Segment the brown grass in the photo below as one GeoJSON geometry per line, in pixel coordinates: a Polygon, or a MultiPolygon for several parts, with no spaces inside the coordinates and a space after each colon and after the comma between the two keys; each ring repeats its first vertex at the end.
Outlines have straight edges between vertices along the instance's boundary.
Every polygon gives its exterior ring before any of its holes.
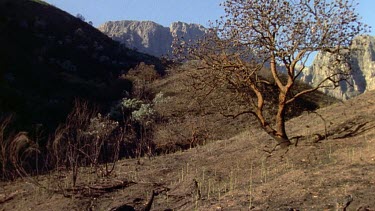
{"type": "MultiPolygon", "coordinates": [[[[247,109],[247,104],[243,99],[239,98],[236,94],[225,88],[215,90],[199,89],[194,84],[194,80],[192,76],[197,72],[194,68],[194,63],[188,63],[181,66],[170,70],[168,77],[155,81],[151,86],[150,90],[155,93],[163,92],[166,97],[164,101],[155,108],[163,119],[157,123],[155,130],[154,139],[159,152],[171,152],[189,148],[198,144],[202,144],[208,140],[226,139],[231,137],[250,128],[259,128],[259,123],[252,115],[248,114],[242,115],[234,119],[231,117],[224,117],[224,115],[233,115],[247,109]]],[[[318,92],[304,96],[293,104],[287,111],[287,119],[300,115],[303,111],[312,111],[317,108],[326,106],[338,101],[319,92],[318,92]]],[[[266,117],[272,120],[277,108],[268,100],[266,107],[266,117]]],[[[300,88],[306,86],[301,84],[295,87],[300,88]]],[[[270,96],[276,99],[278,95],[270,96]]]]}
{"type": "MultiPolygon", "coordinates": [[[[343,103],[339,103],[316,111],[327,123],[327,139],[316,142],[313,134],[324,134],[324,122],[318,115],[306,113],[287,122],[288,133],[293,137],[300,137],[298,143],[293,139],[296,146],[289,147],[288,151],[282,150],[272,151],[274,143],[264,132],[256,128],[250,128],[228,139],[209,141],[204,146],[200,145],[187,151],[150,158],[121,160],[114,176],[103,181],[99,181],[94,185],[106,184],[117,181],[131,181],[128,186],[92,197],[66,198],[58,195],[46,193],[20,181],[7,185],[3,183],[2,190],[4,195],[19,191],[20,193],[1,205],[6,209],[21,210],[25,209],[36,210],[81,210],[90,207],[94,210],[104,210],[126,204],[140,210],[146,204],[153,190],[156,194],[152,210],[249,210],[284,210],[288,209],[311,210],[337,210],[350,194],[353,200],[347,209],[354,210],[360,207],[375,208],[375,179],[375,117],[373,113],[375,106],[375,92],[371,92],[343,103]]],[[[49,180],[40,177],[41,182],[49,180]]]]}
{"type": "Polygon", "coordinates": [[[2,180],[14,179],[17,177],[22,176],[20,177],[28,176],[28,170],[31,170],[30,166],[32,158],[34,158],[39,152],[38,146],[31,140],[29,138],[26,132],[20,132],[16,133],[8,129],[13,117],[11,114],[6,116],[0,116],[0,167],[1,167],[0,171],[2,180]]]}

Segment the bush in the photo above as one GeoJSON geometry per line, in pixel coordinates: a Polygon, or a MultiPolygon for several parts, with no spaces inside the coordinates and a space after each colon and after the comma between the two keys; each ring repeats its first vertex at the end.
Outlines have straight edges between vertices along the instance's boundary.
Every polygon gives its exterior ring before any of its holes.
{"type": "Polygon", "coordinates": [[[119,157],[119,152],[120,142],[124,136],[124,131],[119,126],[118,122],[112,120],[97,113],[97,109],[90,107],[87,102],[77,100],[72,112],[68,116],[66,122],[57,128],[54,135],[50,141],[50,150],[56,169],[63,167],[72,172],[72,185],[75,186],[78,178],[80,168],[86,166],[90,166],[94,168],[98,175],[105,176],[109,175],[115,167],[115,164],[119,157]],[[112,167],[107,166],[112,162],[112,167]],[[99,164],[106,164],[103,166],[99,164]]]}
{"type": "Polygon", "coordinates": [[[27,172],[33,169],[30,167],[32,158],[36,155],[40,153],[37,145],[31,140],[29,138],[26,132],[17,132],[19,133],[10,132],[8,127],[12,119],[12,115],[5,116],[0,116],[0,172],[3,180],[13,179],[17,177],[17,175],[22,177],[28,175],[27,172]]]}
{"type": "Polygon", "coordinates": [[[127,134],[128,141],[130,139],[130,147],[128,148],[133,148],[135,150],[134,155],[138,157],[147,154],[151,156],[154,152],[155,145],[152,139],[153,137],[153,131],[155,123],[158,120],[159,116],[154,107],[165,100],[163,93],[158,93],[152,100],[148,101],[141,100],[134,98],[125,98],[115,104],[112,108],[109,115],[113,118],[119,121],[121,125],[128,129],[126,131],[132,131],[127,134]]]}
{"type": "Polygon", "coordinates": [[[159,78],[160,78],[160,74],[156,70],[154,65],[148,65],[142,62],[139,65],[134,68],[129,70],[128,74],[125,77],[133,82],[133,88],[132,92],[134,97],[141,99],[147,99],[151,98],[151,93],[147,89],[149,84],[159,78]]]}

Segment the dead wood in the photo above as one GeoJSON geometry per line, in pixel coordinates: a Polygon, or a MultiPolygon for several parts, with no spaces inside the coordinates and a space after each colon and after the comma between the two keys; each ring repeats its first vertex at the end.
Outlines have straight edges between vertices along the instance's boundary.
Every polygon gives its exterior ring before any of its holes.
{"type": "Polygon", "coordinates": [[[21,192],[19,191],[18,190],[14,192],[9,194],[10,195],[2,194],[0,196],[0,204],[2,204],[15,198],[15,196],[21,193],[26,192],[24,191],[21,192]]]}
{"type": "Polygon", "coordinates": [[[115,190],[125,188],[137,183],[130,181],[121,181],[121,182],[117,184],[101,185],[90,186],[88,187],[89,189],[102,191],[109,192],[113,192],[115,190]]]}

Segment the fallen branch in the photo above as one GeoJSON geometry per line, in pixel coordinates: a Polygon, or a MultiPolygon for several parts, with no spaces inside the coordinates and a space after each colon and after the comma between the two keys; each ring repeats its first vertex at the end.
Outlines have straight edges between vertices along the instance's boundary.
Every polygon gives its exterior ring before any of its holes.
{"type": "Polygon", "coordinates": [[[143,210],[141,211],[150,211],[153,203],[154,198],[156,194],[154,190],[153,189],[152,194],[147,204],[143,210]]]}
{"type": "Polygon", "coordinates": [[[66,197],[69,198],[83,196],[81,197],[86,197],[99,196],[104,193],[112,192],[119,189],[125,188],[138,183],[136,183],[132,181],[116,181],[119,183],[115,184],[100,184],[92,186],[76,186],[73,188],[63,189],[61,193],[66,197]]]}
{"type": "Polygon", "coordinates": [[[129,187],[129,186],[137,183],[130,181],[122,181],[121,183],[112,185],[108,185],[104,186],[102,185],[90,186],[88,187],[89,189],[103,191],[107,192],[111,192],[118,189],[129,187]]]}
{"type": "MultiPolygon", "coordinates": [[[[125,204],[122,205],[118,206],[110,209],[109,211],[131,211],[136,210],[132,206],[125,204]]],[[[148,202],[143,209],[140,210],[144,211],[150,211],[154,200],[155,195],[157,195],[157,194],[153,189],[152,194],[148,202]]]]}
{"type": "Polygon", "coordinates": [[[0,204],[2,204],[13,199],[14,199],[15,196],[21,193],[24,193],[25,191],[20,192],[20,190],[19,192],[18,190],[14,192],[9,194],[10,195],[1,194],[0,197],[0,204]]]}

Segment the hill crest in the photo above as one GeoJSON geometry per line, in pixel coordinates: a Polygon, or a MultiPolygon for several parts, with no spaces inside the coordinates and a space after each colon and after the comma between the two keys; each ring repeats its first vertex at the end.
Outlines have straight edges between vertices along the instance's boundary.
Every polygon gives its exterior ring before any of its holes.
{"type": "Polygon", "coordinates": [[[138,50],[138,51],[159,57],[171,55],[172,51],[171,47],[174,36],[182,37],[186,40],[196,40],[201,37],[206,33],[206,29],[202,26],[198,24],[191,24],[180,22],[175,22],[170,25],[170,27],[166,27],[151,21],[139,21],[123,20],[121,21],[110,21],[105,23],[98,27],[99,30],[113,39],[124,44],[129,48],[138,50]]]}

